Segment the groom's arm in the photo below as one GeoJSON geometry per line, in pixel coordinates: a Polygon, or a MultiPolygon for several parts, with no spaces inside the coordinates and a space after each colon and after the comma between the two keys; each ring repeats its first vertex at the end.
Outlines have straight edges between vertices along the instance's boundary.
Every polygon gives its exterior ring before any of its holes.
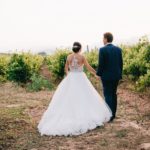
{"type": "Polygon", "coordinates": [[[102,74],[104,66],[104,56],[103,51],[100,47],[99,54],[98,60],[99,58],[98,63],[97,75],[99,76],[102,76],[102,74]]]}

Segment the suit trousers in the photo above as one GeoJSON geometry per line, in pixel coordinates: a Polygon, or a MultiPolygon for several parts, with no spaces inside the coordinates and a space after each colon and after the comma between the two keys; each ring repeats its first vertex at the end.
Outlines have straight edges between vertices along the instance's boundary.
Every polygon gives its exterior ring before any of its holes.
{"type": "Polygon", "coordinates": [[[103,91],[106,103],[107,103],[110,108],[112,112],[113,117],[112,115],[113,119],[114,118],[116,117],[117,103],[117,89],[119,81],[120,80],[103,80],[102,78],[103,91]]]}

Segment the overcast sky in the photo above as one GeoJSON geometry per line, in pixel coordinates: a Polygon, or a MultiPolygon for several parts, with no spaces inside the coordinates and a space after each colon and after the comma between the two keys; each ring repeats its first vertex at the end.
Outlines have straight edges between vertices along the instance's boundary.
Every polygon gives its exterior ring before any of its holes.
{"type": "Polygon", "coordinates": [[[130,42],[134,39],[146,34],[150,35],[150,0],[0,0],[0,52],[16,49],[21,49],[26,50],[31,49],[35,50],[50,49],[53,47],[66,46],[71,46],[74,41],[78,41],[85,45],[93,45],[99,43],[101,46],[102,42],[102,34],[107,31],[109,31],[113,33],[115,37],[115,42],[123,42],[125,41],[130,42]]]}

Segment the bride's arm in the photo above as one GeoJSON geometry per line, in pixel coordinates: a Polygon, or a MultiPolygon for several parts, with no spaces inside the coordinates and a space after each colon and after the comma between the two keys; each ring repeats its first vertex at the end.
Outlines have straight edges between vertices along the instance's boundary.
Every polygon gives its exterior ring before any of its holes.
{"type": "Polygon", "coordinates": [[[68,58],[67,56],[65,67],[65,72],[67,76],[68,73],[69,65],[68,58]]]}
{"type": "Polygon", "coordinates": [[[88,70],[89,71],[94,75],[96,75],[96,71],[91,67],[85,57],[83,55],[83,60],[84,64],[88,70]]]}

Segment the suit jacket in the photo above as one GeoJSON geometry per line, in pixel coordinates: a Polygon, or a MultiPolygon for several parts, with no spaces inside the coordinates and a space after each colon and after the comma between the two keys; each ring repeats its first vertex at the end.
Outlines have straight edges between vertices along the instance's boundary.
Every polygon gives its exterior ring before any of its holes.
{"type": "Polygon", "coordinates": [[[101,48],[100,47],[99,54],[99,62],[98,64],[97,75],[102,77],[100,78],[103,80],[118,80],[122,79],[123,62],[122,55],[122,49],[118,47],[113,45],[114,44],[109,44],[105,46],[101,48]]]}

